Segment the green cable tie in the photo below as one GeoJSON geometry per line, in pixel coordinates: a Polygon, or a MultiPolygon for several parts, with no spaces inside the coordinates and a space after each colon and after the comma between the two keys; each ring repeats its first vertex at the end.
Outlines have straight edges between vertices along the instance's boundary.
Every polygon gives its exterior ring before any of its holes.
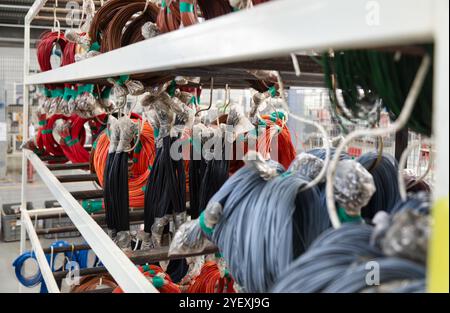
{"type": "Polygon", "coordinates": [[[78,138],[75,139],[67,143],[67,146],[70,147],[74,146],[75,144],[79,143],[79,142],[78,138]]]}
{"type": "Polygon", "coordinates": [[[168,93],[172,98],[175,94],[176,88],[176,81],[174,80],[172,80],[168,89],[168,93]]]}
{"type": "Polygon", "coordinates": [[[100,211],[103,209],[103,201],[101,200],[83,200],[82,202],[82,206],[85,210],[86,212],[90,214],[99,212],[100,211]]]}
{"type": "Polygon", "coordinates": [[[133,163],[138,163],[138,159],[137,158],[133,158],[132,162],[133,160],[133,163]]]}
{"type": "Polygon", "coordinates": [[[292,172],[290,171],[286,171],[282,174],[281,175],[282,178],[288,177],[292,175],[292,172]]]}
{"type": "Polygon", "coordinates": [[[193,4],[181,1],[180,4],[180,13],[193,13],[194,11],[194,6],[193,4]]]}
{"type": "Polygon", "coordinates": [[[51,92],[50,90],[46,88],[42,88],[41,91],[42,94],[46,97],[51,97],[51,92]]]}
{"type": "Polygon", "coordinates": [[[213,232],[213,228],[208,228],[210,227],[206,226],[205,221],[204,210],[200,215],[199,219],[199,223],[201,228],[203,232],[209,236],[212,236],[213,232]]]}
{"type": "Polygon", "coordinates": [[[108,86],[108,87],[105,88],[101,93],[101,99],[108,99],[110,96],[112,88],[108,86]]]}
{"type": "Polygon", "coordinates": [[[361,222],[363,221],[361,216],[359,215],[354,216],[348,215],[345,209],[341,207],[339,207],[338,210],[338,214],[339,220],[343,223],[352,223],[361,222]]]}
{"type": "Polygon", "coordinates": [[[161,2],[161,7],[164,8],[166,7],[166,1],[164,0],[161,2]]]}
{"type": "Polygon", "coordinates": [[[62,97],[61,98],[64,96],[64,93],[62,89],[53,89],[51,95],[52,93],[52,98],[62,97]]]}
{"type": "Polygon", "coordinates": [[[141,141],[139,141],[136,146],[135,151],[134,149],[134,153],[139,154],[141,151],[143,147],[141,141]]]}
{"type": "Polygon", "coordinates": [[[47,124],[47,120],[41,120],[37,123],[41,126],[45,126],[47,124]]]}
{"type": "Polygon", "coordinates": [[[147,169],[151,171],[153,167],[151,166],[153,165],[149,165],[148,167],[149,168],[147,169]]]}
{"type": "Polygon", "coordinates": [[[44,135],[52,134],[53,130],[54,129],[45,129],[40,132],[44,135]]]}
{"type": "Polygon", "coordinates": [[[163,287],[164,285],[164,279],[162,277],[158,276],[154,276],[152,280],[154,287],[158,289],[163,287]]]}
{"type": "Polygon", "coordinates": [[[124,86],[126,82],[130,79],[130,76],[128,75],[121,75],[116,81],[117,84],[121,86],[124,86]]]}
{"type": "Polygon", "coordinates": [[[140,189],[145,192],[147,188],[148,187],[144,186],[140,189]]]}
{"type": "Polygon", "coordinates": [[[272,98],[276,96],[277,91],[275,86],[271,86],[268,90],[269,93],[272,98]]]}
{"type": "Polygon", "coordinates": [[[66,137],[65,136],[64,141],[66,144],[70,142],[72,139],[71,135],[70,135],[66,137]]]}
{"type": "Polygon", "coordinates": [[[95,42],[90,46],[89,51],[95,51],[99,52],[101,47],[102,46],[98,43],[100,42],[95,42]]]}
{"type": "Polygon", "coordinates": [[[92,145],[92,149],[94,149],[94,151],[97,147],[97,145],[98,141],[96,139],[92,145]]]}

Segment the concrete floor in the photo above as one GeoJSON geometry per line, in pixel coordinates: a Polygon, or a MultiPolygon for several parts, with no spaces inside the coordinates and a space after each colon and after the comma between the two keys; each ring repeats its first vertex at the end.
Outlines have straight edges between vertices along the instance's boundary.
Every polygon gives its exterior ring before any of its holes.
{"type": "MultiPolygon", "coordinates": [[[[39,292],[39,287],[33,288],[19,287],[19,284],[15,276],[12,264],[19,254],[19,242],[3,242],[0,238],[0,293],[11,292],[39,292]]],[[[20,168],[20,156],[8,156],[8,172],[7,177],[0,178],[0,208],[3,204],[20,202],[21,188],[20,180],[21,180],[19,168],[20,168]]],[[[26,192],[27,199],[33,203],[34,208],[44,208],[44,201],[55,199],[39,176],[35,173],[33,183],[27,185],[26,192]]],[[[93,183],[89,182],[71,183],[65,184],[68,190],[73,191],[94,189],[93,183]]],[[[24,273],[30,275],[34,273],[36,269],[34,264],[26,264],[24,273]]],[[[57,239],[47,239],[41,238],[41,243],[45,248],[57,239]]],[[[69,243],[74,242],[76,243],[81,241],[81,238],[65,238],[69,243]]],[[[81,171],[65,171],[64,174],[73,174],[81,171]]],[[[61,174],[61,172],[55,172],[55,174],[61,174]]],[[[27,248],[31,247],[29,242],[27,248]]]]}

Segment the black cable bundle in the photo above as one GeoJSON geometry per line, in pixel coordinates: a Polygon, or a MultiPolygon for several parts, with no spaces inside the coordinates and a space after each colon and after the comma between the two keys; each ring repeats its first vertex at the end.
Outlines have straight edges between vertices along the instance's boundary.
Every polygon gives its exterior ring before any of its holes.
{"type": "Polygon", "coordinates": [[[200,211],[200,194],[201,186],[205,171],[206,167],[206,163],[201,152],[196,151],[196,149],[201,150],[200,140],[197,140],[194,136],[192,142],[190,149],[189,174],[189,191],[190,207],[188,211],[189,215],[194,219],[199,217],[200,211]]]}
{"type": "Polygon", "coordinates": [[[373,178],[375,183],[376,191],[373,195],[368,204],[361,210],[362,216],[365,220],[370,222],[377,212],[382,211],[389,212],[400,199],[398,181],[398,166],[396,160],[391,156],[387,154],[382,154],[380,159],[377,152],[368,152],[359,157],[357,161],[365,167],[369,171],[373,178]]]}
{"type": "Polygon", "coordinates": [[[130,228],[129,211],[129,192],[128,183],[129,179],[128,174],[128,150],[131,150],[131,143],[134,137],[138,132],[138,127],[129,117],[123,117],[118,120],[119,136],[120,140],[119,140],[114,158],[110,166],[108,176],[109,191],[111,198],[111,206],[113,214],[114,224],[114,228],[117,233],[117,243],[122,249],[130,249],[131,239],[129,232],[130,228]]]}
{"type": "Polygon", "coordinates": [[[368,292],[391,291],[395,292],[402,289],[411,284],[413,290],[422,292],[420,283],[425,277],[425,268],[421,265],[408,260],[385,256],[381,250],[370,244],[374,228],[366,224],[346,223],[338,229],[332,229],[322,234],[310,247],[307,252],[294,261],[283,273],[272,290],[274,292],[286,292],[290,293],[305,292],[368,292]],[[366,283],[367,275],[371,267],[367,267],[371,261],[378,262],[371,265],[379,265],[380,286],[371,286],[366,283]]]}
{"type": "Polygon", "coordinates": [[[117,232],[125,231],[129,231],[129,200],[128,177],[128,153],[124,151],[116,151],[110,170],[109,181],[110,179],[111,185],[112,203],[113,212],[115,216],[116,223],[115,228],[117,232]]]}
{"type": "Polygon", "coordinates": [[[221,155],[219,159],[217,159],[214,157],[210,160],[206,162],[206,167],[204,170],[203,176],[200,187],[199,206],[199,214],[205,209],[208,203],[211,198],[223,185],[229,176],[229,160],[226,159],[225,152],[225,144],[223,136],[222,138],[217,138],[216,144],[221,144],[221,155]]]}
{"type": "Polygon", "coordinates": [[[158,148],[155,160],[147,184],[145,192],[144,223],[146,233],[151,233],[151,228],[156,218],[161,218],[169,214],[185,212],[186,208],[185,200],[186,198],[184,163],[183,159],[177,160],[172,160],[170,153],[171,144],[176,141],[179,137],[170,137],[167,133],[167,136],[160,138],[162,146],[158,148]]]}
{"type": "Polygon", "coordinates": [[[110,144],[109,151],[105,165],[103,181],[104,183],[103,190],[104,188],[104,201],[106,220],[107,226],[113,238],[117,232],[116,225],[116,220],[114,212],[115,212],[113,198],[113,181],[111,178],[111,172],[112,166],[115,156],[117,146],[120,139],[120,132],[118,123],[116,119],[112,119],[111,126],[108,132],[110,139],[110,144]]]}

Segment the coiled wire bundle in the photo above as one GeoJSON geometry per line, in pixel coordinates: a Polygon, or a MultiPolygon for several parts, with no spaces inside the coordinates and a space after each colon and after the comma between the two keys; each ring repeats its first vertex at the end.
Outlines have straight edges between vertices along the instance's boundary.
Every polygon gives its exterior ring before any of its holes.
{"type": "Polygon", "coordinates": [[[310,181],[296,173],[284,172],[281,166],[273,161],[267,165],[280,175],[267,181],[260,177],[260,173],[252,165],[244,167],[232,176],[209,202],[208,207],[215,206],[221,206],[223,210],[218,222],[210,233],[211,239],[219,248],[236,282],[248,292],[267,292],[279,275],[288,265],[310,245],[312,241],[330,225],[325,207],[321,206],[323,202],[319,191],[316,187],[303,191],[298,191],[310,181]]]}
{"type": "Polygon", "coordinates": [[[377,212],[381,211],[385,211],[389,212],[400,199],[399,189],[397,175],[398,177],[398,165],[393,156],[386,154],[379,155],[377,152],[368,152],[359,157],[357,161],[363,165],[370,173],[374,180],[376,191],[369,202],[361,211],[362,215],[367,221],[371,221],[377,212]]]}
{"type": "Polygon", "coordinates": [[[273,287],[272,292],[360,292],[390,291],[395,292],[411,284],[413,291],[424,292],[422,283],[425,277],[425,267],[421,264],[402,258],[386,256],[378,247],[371,244],[374,228],[368,225],[357,223],[345,223],[340,228],[327,231],[318,238],[305,253],[292,263],[280,277],[278,282],[273,287]],[[373,282],[366,280],[371,269],[379,269],[376,273],[377,279],[373,282]]]}

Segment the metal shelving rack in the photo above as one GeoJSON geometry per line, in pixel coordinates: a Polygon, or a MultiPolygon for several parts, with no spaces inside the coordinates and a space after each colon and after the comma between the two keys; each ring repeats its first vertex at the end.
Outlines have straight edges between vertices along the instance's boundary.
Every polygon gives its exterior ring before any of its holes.
{"type": "MultiPolygon", "coordinates": [[[[448,168],[449,164],[448,139],[449,124],[447,118],[449,114],[448,80],[449,76],[448,15],[449,3],[445,0],[384,0],[372,1],[350,0],[341,1],[329,0],[280,0],[257,6],[250,10],[238,12],[141,42],[77,63],[40,74],[29,75],[30,46],[30,24],[46,4],[47,0],[36,0],[25,18],[24,105],[24,125],[28,125],[29,85],[50,83],[77,82],[112,77],[124,74],[153,73],[164,71],[182,72],[196,67],[215,66],[224,70],[232,63],[254,61],[288,56],[292,53],[313,50],[318,52],[331,48],[335,49],[381,47],[434,42],[435,46],[434,134],[437,151],[436,160],[436,185],[434,196],[436,200],[448,197],[449,187],[448,168]],[[372,20],[373,14],[380,19],[372,20]]],[[[50,293],[59,291],[30,218],[45,211],[36,209],[33,213],[26,210],[26,165],[28,159],[61,205],[62,209],[49,209],[58,212],[65,212],[114,278],[125,292],[157,292],[119,248],[110,239],[34,153],[25,150],[23,154],[22,171],[22,228],[21,251],[25,249],[25,231],[28,234],[50,293]]],[[[28,127],[23,127],[23,137],[28,139],[28,127]]]]}

